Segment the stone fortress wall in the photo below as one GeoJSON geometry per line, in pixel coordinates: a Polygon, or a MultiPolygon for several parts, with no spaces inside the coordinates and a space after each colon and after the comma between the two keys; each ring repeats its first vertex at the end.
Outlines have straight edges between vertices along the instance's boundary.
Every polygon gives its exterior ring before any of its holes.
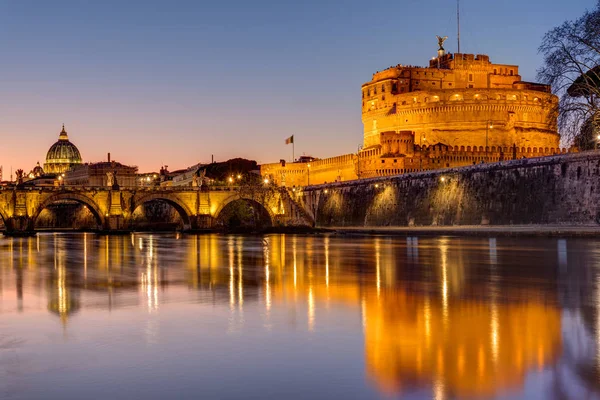
{"type": "Polygon", "coordinates": [[[490,63],[488,55],[458,54],[442,54],[431,60],[429,67],[421,67],[397,65],[373,74],[372,80],[362,85],[362,118],[364,129],[364,147],[357,153],[303,163],[274,163],[261,166],[261,173],[277,184],[288,186],[303,186],[453,167],[515,159],[537,157],[566,153],[559,146],[560,138],[554,116],[558,100],[547,85],[522,81],[516,65],[490,63]]]}
{"type": "Polygon", "coordinates": [[[492,164],[481,164],[455,169],[447,169],[315,186],[292,192],[294,199],[311,214],[317,225],[322,227],[443,226],[466,225],[527,225],[531,224],[578,225],[597,225],[600,221],[600,191],[598,185],[600,174],[600,151],[585,152],[530,159],[511,160],[492,164]]]}
{"type": "Polygon", "coordinates": [[[424,171],[520,159],[541,157],[565,154],[573,151],[565,148],[541,147],[498,147],[494,146],[488,147],[487,153],[484,146],[450,146],[440,144],[431,146],[415,146],[411,155],[383,155],[384,146],[380,148],[375,148],[355,154],[351,154],[318,160],[307,163],[274,163],[261,165],[261,174],[275,184],[290,187],[300,187],[368,178],[382,177],[424,171]]]}
{"type": "Polygon", "coordinates": [[[552,113],[559,99],[550,92],[550,86],[521,81],[517,66],[491,63],[487,55],[457,54],[446,54],[438,59],[431,60],[429,68],[396,66],[374,74],[373,79],[362,86],[362,117],[364,128],[364,148],[379,145],[379,133],[387,131],[413,131],[416,145],[443,143],[449,145],[486,145],[486,136],[488,145],[503,146],[558,147],[559,139],[552,113]]]}

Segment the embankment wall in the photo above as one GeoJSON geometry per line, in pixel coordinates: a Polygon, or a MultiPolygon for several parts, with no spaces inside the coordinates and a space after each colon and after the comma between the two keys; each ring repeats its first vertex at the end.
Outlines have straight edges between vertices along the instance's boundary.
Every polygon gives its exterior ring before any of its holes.
{"type": "Polygon", "coordinates": [[[581,153],[517,160],[424,172],[307,187],[293,194],[295,198],[315,220],[317,226],[440,226],[465,225],[557,224],[600,224],[600,152],[593,151],[581,153]]]}

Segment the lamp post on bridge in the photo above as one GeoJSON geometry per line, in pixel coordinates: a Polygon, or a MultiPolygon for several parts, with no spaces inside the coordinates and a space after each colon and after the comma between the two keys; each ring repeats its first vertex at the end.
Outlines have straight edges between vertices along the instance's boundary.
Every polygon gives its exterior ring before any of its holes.
{"type": "Polygon", "coordinates": [[[307,163],[307,186],[310,186],[310,163],[307,163]]]}

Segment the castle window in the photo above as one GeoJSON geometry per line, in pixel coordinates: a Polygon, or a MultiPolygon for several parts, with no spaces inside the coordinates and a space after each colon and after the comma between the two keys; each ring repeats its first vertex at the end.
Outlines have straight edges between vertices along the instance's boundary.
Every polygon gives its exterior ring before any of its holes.
{"type": "Polygon", "coordinates": [[[385,162],[384,158],[383,160],[382,158],[381,163],[384,164],[385,162]]]}
{"type": "Polygon", "coordinates": [[[385,87],[383,84],[381,87],[381,92],[384,93],[385,91],[385,87]]]}
{"type": "Polygon", "coordinates": [[[370,95],[370,89],[368,89],[367,94],[369,97],[370,95]]]}
{"type": "Polygon", "coordinates": [[[382,95],[382,100],[385,100],[385,95],[382,95]]]}
{"type": "Polygon", "coordinates": [[[393,93],[397,92],[397,83],[393,83],[392,86],[392,91],[393,93]]]}
{"type": "Polygon", "coordinates": [[[377,89],[378,88],[374,87],[374,92],[372,93],[377,94],[377,89]]]}
{"type": "Polygon", "coordinates": [[[509,73],[511,77],[512,75],[513,77],[513,70],[511,69],[509,73]]]}
{"type": "Polygon", "coordinates": [[[497,69],[495,67],[493,71],[495,71],[492,73],[497,74],[498,73],[497,69]]]}
{"type": "Polygon", "coordinates": [[[452,86],[452,83],[448,83],[448,86],[452,86]]]}
{"type": "Polygon", "coordinates": [[[468,76],[468,80],[469,82],[473,82],[474,78],[472,73],[471,72],[468,76]]]}
{"type": "Polygon", "coordinates": [[[415,84],[418,85],[419,83],[419,81],[415,81],[415,84]]]}
{"type": "Polygon", "coordinates": [[[469,88],[473,88],[474,87],[473,84],[469,84],[468,87],[469,88]]]}

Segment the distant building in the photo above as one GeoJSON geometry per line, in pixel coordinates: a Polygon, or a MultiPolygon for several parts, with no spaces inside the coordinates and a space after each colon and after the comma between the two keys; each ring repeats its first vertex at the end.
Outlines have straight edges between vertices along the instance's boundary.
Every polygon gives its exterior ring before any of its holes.
{"type": "Polygon", "coordinates": [[[158,186],[160,183],[160,177],[158,173],[156,172],[151,172],[147,173],[139,173],[137,176],[137,180],[138,186],[143,187],[151,187],[158,186]]]}
{"type": "Polygon", "coordinates": [[[82,163],[82,158],[78,149],[74,144],[70,142],[63,123],[62,130],[59,135],[59,140],[53,144],[47,153],[46,160],[44,167],[44,172],[48,174],[61,174],[67,171],[73,167],[82,163]]]}
{"type": "Polygon", "coordinates": [[[185,187],[190,187],[194,186],[194,175],[196,178],[196,184],[198,181],[198,172],[205,164],[200,163],[183,170],[179,170],[171,172],[166,171],[166,169],[162,171],[164,179],[160,186],[185,187]]]}
{"type": "Polygon", "coordinates": [[[362,118],[364,129],[363,145],[357,153],[322,159],[289,163],[283,162],[261,165],[261,174],[277,184],[289,186],[301,186],[407,173],[513,159],[545,156],[566,152],[560,148],[555,112],[558,99],[547,85],[522,81],[517,65],[491,63],[487,55],[447,54],[442,46],[444,39],[440,38],[438,55],[426,67],[396,65],[375,73],[370,81],[362,85],[362,118]]]}
{"type": "Polygon", "coordinates": [[[113,161],[106,161],[108,162],[88,163],[75,166],[64,174],[64,186],[71,186],[108,187],[111,173],[120,187],[126,188],[130,188],[138,186],[138,166],[129,166],[113,161]]]}

